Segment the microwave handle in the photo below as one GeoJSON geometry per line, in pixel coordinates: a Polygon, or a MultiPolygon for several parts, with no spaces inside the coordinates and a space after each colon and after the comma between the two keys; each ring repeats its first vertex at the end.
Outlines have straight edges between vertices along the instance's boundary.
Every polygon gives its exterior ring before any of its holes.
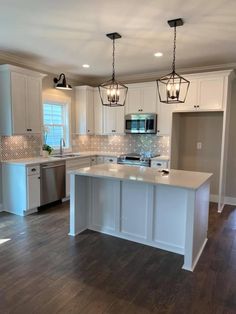
{"type": "Polygon", "coordinates": [[[149,120],[145,119],[145,134],[147,131],[147,127],[148,121],[149,120]]]}

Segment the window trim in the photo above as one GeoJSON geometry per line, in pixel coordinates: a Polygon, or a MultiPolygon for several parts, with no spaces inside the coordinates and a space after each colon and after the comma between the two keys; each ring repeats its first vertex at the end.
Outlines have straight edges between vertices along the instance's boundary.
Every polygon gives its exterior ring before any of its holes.
{"type": "MultiPolygon", "coordinates": [[[[68,119],[68,138],[69,146],[68,148],[64,148],[64,152],[72,152],[72,134],[71,115],[71,98],[67,97],[62,97],[57,95],[47,94],[43,96],[42,107],[42,133],[41,131],[42,137],[42,144],[44,140],[44,137],[43,130],[44,126],[43,107],[45,103],[53,103],[57,104],[66,105],[67,109],[68,119]]],[[[59,149],[54,149],[53,151],[53,155],[55,152],[55,154],[59,153],[59,149]]]]}

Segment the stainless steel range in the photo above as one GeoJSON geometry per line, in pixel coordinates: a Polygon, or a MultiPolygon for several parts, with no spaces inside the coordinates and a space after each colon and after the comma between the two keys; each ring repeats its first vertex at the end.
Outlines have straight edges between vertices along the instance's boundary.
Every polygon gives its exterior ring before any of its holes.
{"type": "Polygon", "coordinates": [[[158,156],[160,155],[154,155],[156,156],[149,154],[149,156],[148,156],[144,154],[130,153],[132,154],[124,154],[119,156],[117,162],[119,164],[123,164],[137,166],[141,166],[150,167],[151,163],[151,158],[158,156]]]}

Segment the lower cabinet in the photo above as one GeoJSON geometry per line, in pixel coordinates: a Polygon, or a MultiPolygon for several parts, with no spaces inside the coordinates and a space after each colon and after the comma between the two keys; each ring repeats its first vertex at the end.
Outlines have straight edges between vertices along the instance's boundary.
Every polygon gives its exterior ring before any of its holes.
{"type": "Polygon", "coordinates": [[[151,161],[151,168],[155,168],[159,170],[168,169],[168,167],[169,161],[165,160],[155,160],[155,159],[151,161]]]}
{"type": "Polygon", "coordinates": [[[13,213],[22,216],[24,216],[30,213],[35,212],[40,205],[40,165],[29,166],[13,164],[2,164],[2,181],[4,182],[3,187],[3,208],[5,211],[13,213]]]}
{"type": "Polygon", "coordinates": [[[81,157],[74,159],[70,160],[66,160],[66,197],[69,197],[70,193],[70,176],[69,171],[75,170],[81,168],[88,167],[91,165],[91,161],[90,157],[81,157]]]}

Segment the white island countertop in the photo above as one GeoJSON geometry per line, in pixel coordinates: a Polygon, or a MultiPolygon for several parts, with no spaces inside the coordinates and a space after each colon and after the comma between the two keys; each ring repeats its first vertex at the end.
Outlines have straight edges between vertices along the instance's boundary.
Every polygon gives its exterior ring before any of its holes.
{"type": "Polygon", "coordinates": [[[173,170],[171,169],[168,175],[164,175],[159,171],[157,169],[145,167],[140,167],[123,165],[113,164],[104,164],[100,165],[97,165],[90,167],[83,168],[69,172],[72,174],[84,176],[103,178],[109,178],[113,179],[133,181],[154,184],[166,185],[184,188],[196,190],[212,177],[212,173],[199,172],[195,172],[179,170],[173,170]]]}

